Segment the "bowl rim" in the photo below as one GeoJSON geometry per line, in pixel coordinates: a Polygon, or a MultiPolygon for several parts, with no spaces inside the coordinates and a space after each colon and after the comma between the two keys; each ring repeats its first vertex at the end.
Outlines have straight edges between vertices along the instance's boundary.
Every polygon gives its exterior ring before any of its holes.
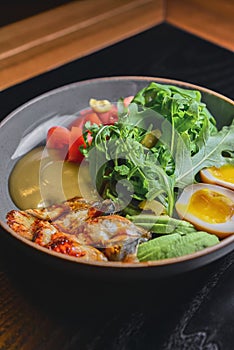
{"type": "Polygon", "coordinates": [[[122,268],[127,269],[131,268],[135,269],[139,269],[151,267],[158,267],[174,265],[184,262],[192,261],[218,251],[232,243],[234,243],[234,235],[231,235],[225,238],[220,242],[216,245],[209,247],[191,254],[184,255],[179,257],[150,261],[142,262],[130,262],[108,261],[89,261],[79,260],[78,258],[63,254],[52,251],[33,242],[19,235],[15,232],[4,222],[0,219],[0,224],[4,230],[11,234],[15,238],[22,243],[35,249],[38,251],[48,255],[53,256],[61,260],[73,262],[84,265],[100,267],[110,268],[122,268]]]}
{"type": "Polygon", "coordinates": [[[13,110],[0,121],[0,128],[12,118],[16,114],[33,104],[45,98],[61,92],[75,88],[79,86],[95,83],[107,81],[120,81],[118,80],[125,81],[133,80],[146,81],[153,81],[164,84],[173,85],[180,85],[186,88],[197,89],[203,92],[213,95],[220,98],[233,105],[234,105],[234,100],[222,94],[203,86],[185,81],[167,78],[146,76],[136,75],[128,76],[121,75],[123,76],[115,76],[95,78],[88,79],[66,84],[57,88],[52,89],[41,94],[29,100],[13,110]]]}
{"type": "MultiPolygon", "coordinates": [[[[234,234],[225,238],[216,245],[209,247],[197,252],[173,258],[143,262],[127,262],[109,261],[105,262],[99,261],[88,261],[80,260],[74,257],[48,250],[48,249],[30,241],[14,232],[4,221],[0,220],[0,226],[12,236],[22,243],[37,250],[42,253],[63,260],[82,265],[110,268],[133,269],[139,269],[151,267],[158,267],[176,265],[180,263],[193,261],[221,250],[233,243],[234,245],[234,234]]],[[[84,85],[101,82],[110,81],[126,81],[133,80],[150,82],[149,81],[170,85],[177,85],[189,89],[196,89],[202,92],[218,97],[234,106],[234,100],[206,87],[184,81],[173,79],[153,76],[130,75],[132,76],[123,75],[121,76],[116,76],[93,78],[70,83],[48,91],[37,96],[31,99],[9,113],[0,123],[0,129],[12,118],[17,114],[32,105],[52,95],[84,85]]]]}

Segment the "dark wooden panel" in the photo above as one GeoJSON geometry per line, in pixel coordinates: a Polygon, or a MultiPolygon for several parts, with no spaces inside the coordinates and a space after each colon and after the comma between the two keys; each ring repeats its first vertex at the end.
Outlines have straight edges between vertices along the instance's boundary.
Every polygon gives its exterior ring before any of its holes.
{"type": "Polygon", "coordinates": [[[234,15],[234,0],[214,0],[210,1],[198,0],[167,0],[166,21],[181,28],[212,42],[227,48],[233,51],[234,49],[234,23],[233,19],[234,15]]]}
{"type": "Polygon", "coordinates": [[[72,0],[50,0],[42,1],[38,0],[34,1],[26,0],[19,1],[13,0],[7,1],[1,1],[0,10],[0,27],[4,26],[29,17],[43,12],[54,8],[58,6],[72,2],[72,0]]]}

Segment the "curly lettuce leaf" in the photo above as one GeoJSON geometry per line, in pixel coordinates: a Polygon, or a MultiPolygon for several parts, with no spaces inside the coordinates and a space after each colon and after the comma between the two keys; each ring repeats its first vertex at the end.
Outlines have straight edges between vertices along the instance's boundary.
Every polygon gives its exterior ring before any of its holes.
{"type": "Polygon", "coordinates": [[[133,102],[145,108],[149,108],[160,114],[172,124],[172,127],[176,129],[179,134],[185,134],[189,137],[190,143],[189,143],[191,154],[192,155],[199,151],[196,142],[202,137],[201,134],[204,129],[205,124],[208,129],[210,134],[215,134],[217,131],[215,118],[211,114],[206,107],[206,106],[201,100],[201,93],[196,90],[190,90],[177,87],[170,85],[164,85],[152,82],[145,88],[139,91],[134,98],[133,102]]]}
{"type": "Polygon", "coordinates": [[[191,184],[191,178],[193,179],[200,170],[207,167],[216,166],[221,166],[228,163],[234,164],[234,158],[233,154],[234,144],[234,120],[230,126],[224,126],[218,133],[214,135],[210,135],[207,139],[202,140],[198,143],[199,151],[195,155],[191,157],[191,162],[189,167],[183,153],[178,149],[176,163],[175,175],[176,179],[175,186],[182,188],[187,185],[191,184]]]}

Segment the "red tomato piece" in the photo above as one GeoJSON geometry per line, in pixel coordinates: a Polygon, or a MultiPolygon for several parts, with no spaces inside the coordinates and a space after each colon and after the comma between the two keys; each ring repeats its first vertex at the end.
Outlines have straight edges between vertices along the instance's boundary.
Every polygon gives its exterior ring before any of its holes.
{"type": "Polygon", "coordinates": [[[83,115],[78,117],[72,122],[71,123],[68,128],[71,129],[73,127],[77,127],[82,129],[84,125],[85,121],[85,117],[83,115]]]}
{"type": "Polygon", "coordinates": [[[84,121],[85,119],[84,124],[87,122],[89,122],[92,124],[90,125],[95,124],[100,125],[101,123],[101,121],[97,114],[98,113],[93,112],[89,112],[91,113],[86,114],[84,119],[84,121]]]}
{"type": "Polygon", "coordinates": [[[60,126],[54,126],[56,127],[52,127],[48,130],[47,135],[46,146],[49,148],[61,149],[69,145],[70,132],[67,128],[60,126]]]}
{"type": "Polygon", "coordinates": [[[100,125],[101,123],[101,121],[97,114],[91,110],[87,110],[85,114],[84,111],[80,113],[80,116],[71,123],[69,127],[70,129],[73,127],[78,127],[82,129],[87,121],[88,121],[92,124],[90,125],[95,124],[100,125]]]}
{"type": "MultiPolygon", "coordinates": [[[[80,148],[82,145],[85,149],[86,147],[86,146],[82,132],[82,129],[77,127],[72,127],[70,134],[69,144],[68,157],[68,161],[80,163],[83,160],[84,156],[80,150],[80,148]]],[[[90,134],[88,137],[88,142],[90,142],[91,144],[92,139],[90,134]]]]}
{"type": "Polygon", "coordinates": [[[100,113],[102,112],[97,113],[101,121],[101,123],[105,125],[114,124],[118,119],[117,107],[113,105],[111,109],[109,111],[100,113]]]}
{"type": "Polygon", "coordinates": [[[134,97],[135,96],[127,96],[129,97],[125,97],[123,102],[125,107],[128,107],[129,105],[132,101],[134,97]]]}
{"type": "Polygon", "coordinates": [[[89,109],[85,109],[79,112],[80,115],[82,116],[93,112],[93,111],[90,107],[89,109]]]}
{"type": "Polygon", "coordinates": [[[66,159],[68,151],[69,140],[70,136],[70,132],[67,128],[59,126],[55,126],[50,128],[47,133],[46,146],[51,157],[57,160],[62,160],[66,159]]]}

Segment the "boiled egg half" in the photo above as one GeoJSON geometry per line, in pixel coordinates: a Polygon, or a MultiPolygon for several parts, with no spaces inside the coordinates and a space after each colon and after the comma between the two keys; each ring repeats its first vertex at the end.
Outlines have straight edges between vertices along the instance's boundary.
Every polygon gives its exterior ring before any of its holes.
{"type": "Polygon", "coordinates": [[[184,189],[177,201],[175,207],[179,217],[192,223],[197,229],[215,234],[220,238],[226,237],[234,233],[234,191],[221,186],[203,183],[199,183],[188,186],[184,189]]]}
{"type": "Polygon", "coordinates": [[[232,164],[226,164],[222,166],[218,168],[219,167],[212,167],[206,168],[200,171],[200,176],[202,181],[208,183],[217,184],[231,189],[234,190],[234,165],[232,164]]]}

